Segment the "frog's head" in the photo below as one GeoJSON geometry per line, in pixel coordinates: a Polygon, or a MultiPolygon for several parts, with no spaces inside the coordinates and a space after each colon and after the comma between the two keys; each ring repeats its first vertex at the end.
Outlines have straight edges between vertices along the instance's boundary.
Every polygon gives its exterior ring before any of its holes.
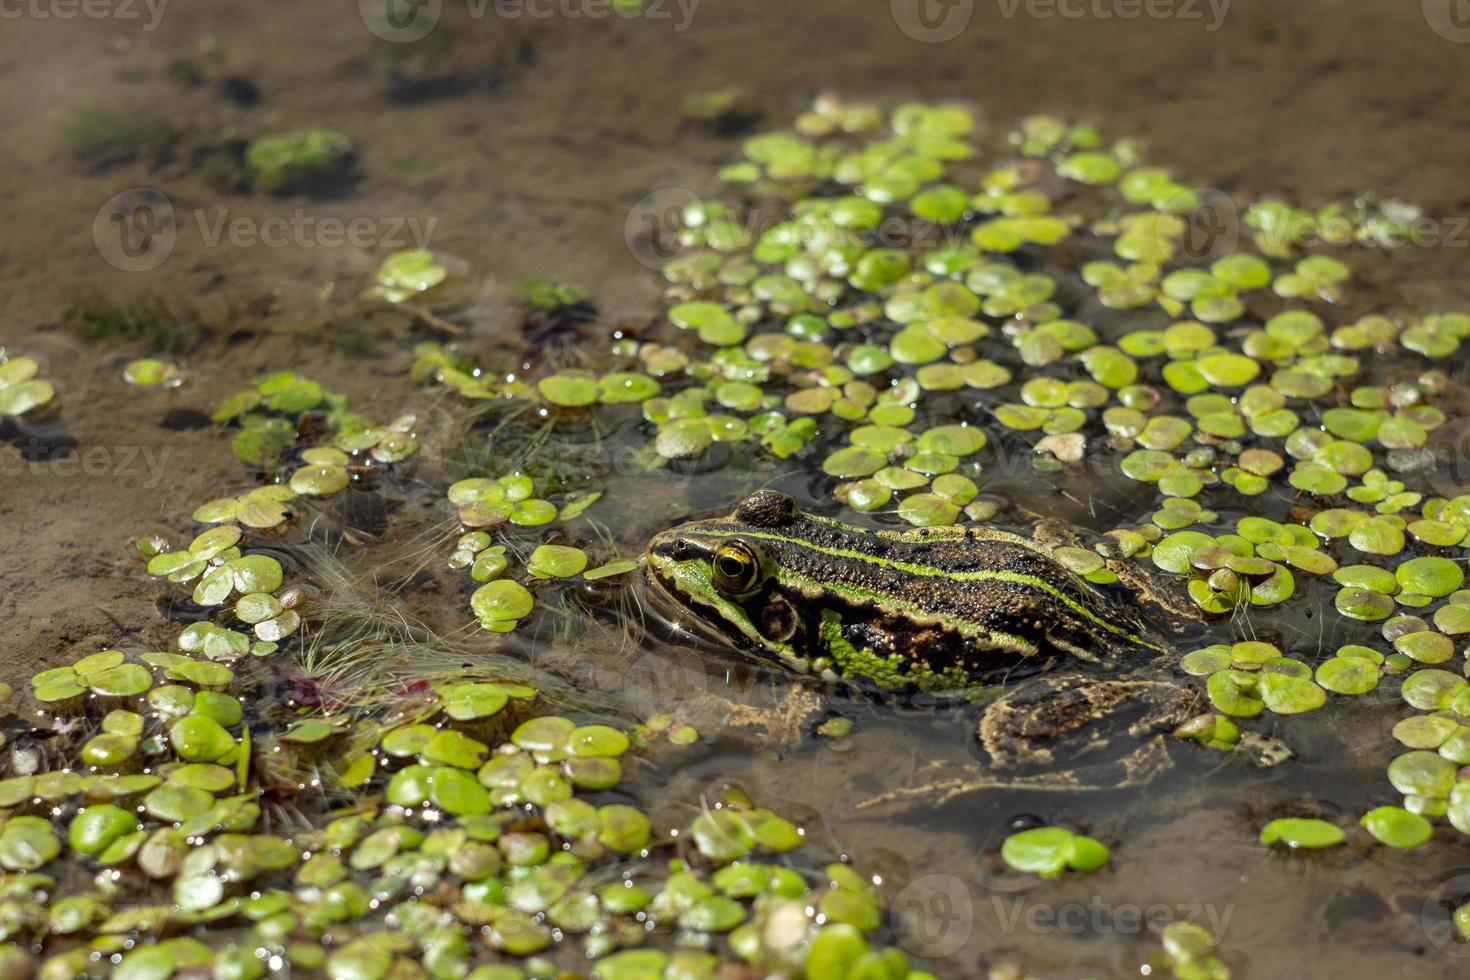
{"type": "Polygon", "coordinates": [[[773,490],[759,490],[747,497],[730,517],[691,522],[654,536],[648,545],[647,572],[656,588],[696,620],[679,625],[704,628],[743,648],[777,659],[800,669],[806,666],[793,641],[806,626],[800,606],[782,591],[778,563],[761,538],[801,517],[794,498],[773,490]]]}

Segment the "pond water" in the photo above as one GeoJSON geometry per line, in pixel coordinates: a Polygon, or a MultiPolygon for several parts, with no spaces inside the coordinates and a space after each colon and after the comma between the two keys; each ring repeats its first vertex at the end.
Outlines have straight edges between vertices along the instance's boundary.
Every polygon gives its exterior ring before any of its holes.
{"type": "MultiPolygon", "coordinates": [[[[690,823],[747,799],[802,828],[801,847],[765,857],[822,886],[840,859],[872,884],[880,917],[868,938],[939,976],[1167,976],[1160,932],[1170,921],[1195,921],[1211,933],[1234,976],[1461,976],[1470,948],[1453,934],[1451,911],[1470,898],[1470,848],[1445,817],[1417,847],[1396,849],[1357,825],[1376,806],[1434,807],[1434,792],[1410,802],[1384,770],[1408,749],[1395,724],[1425,712],[1400,687],[1419,668],[1438,664],[1437,647],[1393,668],[1371,692],[1236,721],[1292,756],[1274,766],[1191,742],[1158,738],[1152,779],[1118,786],[1125,749],[1145,741],[1123,732],[1074,783],[1045,785],[1049,770],[996,771],[975,738],[979,708],[955,699],[803,679],[675,622],[638,572],[536,581],[525,566],[539,544],[577,545],[592,565],[640,556],[651,536],[687,519],[723,515],[758,486],[790,492],[805,511],[900,531],[899,497],[860,513],[835,495],[877,469],[833,465],[852,421],[824,408],[811,446],[716,441],[702,453],[656,450],[691,436],[641,401],[585,408],[575,387],[615,369],[657,376],[666,396],[688,385],[641,342],[710,358],[671,308],[728,291],[744,306],[741,270],[722,283],[661,275],[669,259],[707,253],[708,237],[677,227],[689,204],[755,198],[766,192],[721,181],[729,164],[789,164],[789,145],[751,153],[746,139],[786,131],[814,105],[958,104],[985,158],[950,172],[968,196],[1007,150],[1007,134],[1029,116],[1054,116],[1097,127],[1101,148],[1135,169],[1159,166],[1206,205],[1189,230],[1209,252],[1164,270],[1251,251],[1250,202],[1362,202],[1359,223],[1413,204],[1430,218],[1414,244],[1319,249],[1351,269],[1351,283],[1328,302],[1256,292],[1236,316],[1100,303],[1087,262],[1121,260],[1104,225],[1127,210],[1111,190],[1045,168],[1093,147],[1075,130],[1021,161],[998,193],[1033,187],[1078,214],[1058,248],[986,249],[1022,271],[1057,278],[1057,311],[1097,333],[1051,358],[1016,339],[1043,298],[975,317],[994,329],[952,344],[1011,373],[1002,383],[928,384],[912,432],[964,421],[984,429],[990,444],[954,465],[981,493],[970,519],[1089,554],[1107,532],[1147,525],[1160,506],[1158,473],[1143,481],[1119,460],[1143,443],[1108,441],[1103,404],[1019,386],[1040,375],[1123,388],[1071,356],[1118,343],[1164,394],[1142,409],[1209,425],[1184,399],[1245,383],[1228,376],[1173,387],[1158,375],[1163,359],[1119,340],[1185,318],[1211,321],[1183,350],[1242,349],[1267,368],[1324,352],[1249,348],[1247,332],[1285,308],[1313,309],[1331,330],[1375,314],[1397,318],[1391,342],[1333,349],[1362,359],[1320,392],[1282,383],[1299,418],[1243,430],[1244,445],[1281,449],[1286,433],[1325,426],[1354,449],[1283,451],[1290,459],[1263,494],[1218,484],[1171,495],[1200,501],[1214,522],[1158,522],[1159,538],[1189,527],[1217,537],[1258,516],[1303,526],[1324,510],[1374,507],[1400,491],[1453,500],[1464,478],[1465,352],[1411,341],[1411,317],[1468,309],[1463,274],[1469,42],[1428,2],[1400,10],[1307,0],[1168,6],[1168,16],[1122,17],[1116,5],[809,3],[777,8],[735,0],[614,11],[587,5],[433,5],[433,30],[386,25],[372,5],[107,7],[105,17],[29,8],[0,34],[0,189],[9,215],[2,355],[35,360],[52,402],[0,422],[0,608],[7,626],[7,781],[75,765],[109,709],[137,707],[160,742],[92,771],[168,775],[170,762],[222,763],[262,807],[254,832],[302,842],[366,798],[391,811],[386,770],[402,763],[385,747],[372,780],[340,786],[343,770],[390,733],[423,719],[497,747],[525,717],[558,714],[647,741],[624,756],[618,786],[583,792],[598,807],[634,806],[648,815],[665,878],[677,853],[700,867],[690,823]],[[234,668],[223,684],[140,652],[180,649],[179,629],[211,618],[192,581],[180,588],[146,572],[134,541],[156,535],[166,553],[212,525],[244,520],[199,514],[305,464],[346,492],[291,494],[289,520],[246,523],[246,553],[278,562],[285,582],[262,586],[236,565],[231,604],[263,594],[259,619],[280,624],[282,649],[205,658],[234,668]],[[178,718],[136,692],[49,705],[39,674],[106,649],[151,669],[149,685],[219,688],[243,701],[244,725],[226,723],[229,753],[171,734],[178,718]],[[1333,489],[1340,472],[1365,485],[1354,451],[1371,445],[1376,467],[1399,445],[1356,429],[1362,418],[1323,416],[1358,389],[1417,381],[1433,469],[1401,459],[1407,491],[1374,486],[1360,501],[1333,489]],[[222,400],[282,370],[341,394],[366,429],[349,464],[301,450],[357,436],[318,390],[270,412],[280,419],[254,446],[222,400]],[[511,567],[507,581],[529,582],[537,608],[504,634],[480,628],[469,597],[486,583],[450,564],[465,532],[483,524],[511,567]],[[1000,845],[1011,833],[1049,824],[1101,839],[1107,866],[1045,878],[1006,866],[1000,845]],[[329,129],[351,142],[347,168],[321,181],[277,186],[259,136],[329,129]],[[455,482],[524,470],[560,518],[465,521],[455,482]],[[1069,397],[1089,440],[1082,460],[1032,460],[1039,432],[1017,421],[1016,406],[1060,408],[1069,397]],[[457,728],[428,706],[457,680],[535,685],[535,709],[513,696],[457,728]],[[445,269],[422,299],[363,298],[389,255],[426,247],[445,269]],[[1284,816],[1327,820],[1347,841],[1319,851],[1264,846],[1261,827],[1284,816]],[[524,398],[465,399],[444,381],[440,359],[484,368],[484,385],[525,384],[524,398]],[[739,87],[737,109],[698,119],[689,96],[739,87]],[[178,365],[183,382],[126,384],[143,357],[178,365]],[[536,307],[526,279],[580,286],[536,307]],[[339,719],[340,725],[278,741],[290,724],[339,719]],[[603,494],[579,516],[564,509],[588,491],[603,494]]],[[[260,966],[309,974],[319,964],[263,940],[254,910],[220,903],[292,890],[318,896],[262,851],[194,873],[182,892],[142,856],[95,880],[97,854],[36,865],[59,880],[36,920],[6,934],[39,958],[92,945],[87,975],[205,975],[198,951],[170,946],[160,961],[124,956],[162,936],[240,942],[260,966]],[[213,920],[57,928],[54,898],[80,895],[114,910],[219,910],[213,920]]],[[[1225,709],[1205,675],[1180,661],[1213,642],[1265,641],[1314,670],[1345,643],[1401,650],[1380,627],[1339,615],[1343,582],[1298,568],[1290,602],[1191,603],[1179,568],[1125,561],[1198,625],[1158,662],[1082,666],[1094,679],[1118,675],[1180,683],[1202,692],[1196,713],[1225,709]]],[[[12,856],[50,831],[75,847],[80,793],[5,789],[11,913],[32,864],[12,856]]],[[[723,413],[744,418],[809,384],[845,340],[831,330],[772,380],[731,358],[723,413]]],[[[382,915],[343,916],[320,944],[336,976],[413,975],[411,947],[380,960],[353,945],[382,915]]],[[[1395,569],[1402,554],[1463,557],[1463,549],[1429,542],[1380,548],[1312,524],[1337,564],[1395,569]]],[[[561,931],[532,970],[590,970],[580,929],[561,931]]],[[[837,179],[766,197],[748,220],[763,231],[798,197],[839,197],[837,179]]],[[[1421,615],[1454,640],[1442,669],[1464,674],[1458,631],[1434,614],[1453,586],[1398,614],[1421,615]]],[[[577,851],[599,885],[636,863],[616,846],[577,851]]],[[[436,911],[463,878],[422,871],[406,887],[436,911]]],[[[479,962],[516,961],[514,929],[477,942],[479,962]]],[[[882,308],[851,335],[885,348],[897,332],[882,308]]],[[[534,833],[538,813],[522,797],[494,833],[534,833]]],[[[688,944],[730,956],[720,929],[681,928],[688,944]]],[[[414,826],[452,825],[457,806],[436,798],[414,826]]],[[[143,808],[144,828],[188,822],[164,804],[143,808]]],[[[877,390],[937,357],[868,376],[877,390]]],[[[780,294],[750,332],[782,329],[780,294]]],[[[947,222],[905,223],[890,248],[947,222]]],[[[961,243],[989,216],[964,209],[961,243]]],[[[668,914],[649,944],[673,949],[668,914]]]]}

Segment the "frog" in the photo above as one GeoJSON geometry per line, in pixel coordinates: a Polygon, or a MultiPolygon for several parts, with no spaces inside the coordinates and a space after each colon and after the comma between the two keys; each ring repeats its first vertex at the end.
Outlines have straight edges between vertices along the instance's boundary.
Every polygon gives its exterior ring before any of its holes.
{"type": "Polygon", "coordinates": [[[1045,768],[1101,752],[1120,728],[1142,738],[1170,731],[1197,713],[1199,693],[1156,677],[1179,636],[1199,620],[1150,589],[1119,586],[1111,594],[1075,574],[1038,540],[984,525],[889,529],[860,527],[802,511],[793,496],[770,488],[752,492],[727,516],[690,521],[651,537],[644,566],[655,591],[684,626],[800,675],[887,693],[941,695],[982,707],[975,735],[996,769],[1045,768]]]}

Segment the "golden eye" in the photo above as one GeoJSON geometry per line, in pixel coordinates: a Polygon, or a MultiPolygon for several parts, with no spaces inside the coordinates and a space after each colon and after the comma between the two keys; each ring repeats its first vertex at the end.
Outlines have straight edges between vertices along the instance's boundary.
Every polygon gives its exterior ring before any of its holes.
{"type": "Polygon", "coordinates": [[[717,591],[729,598],[743,598],[754,594],[762,584],[764,564],[762,555],[757,547],[745,541],[733,540],[721,546],[715,554],[711,567],[713,584],[717,591]]]}

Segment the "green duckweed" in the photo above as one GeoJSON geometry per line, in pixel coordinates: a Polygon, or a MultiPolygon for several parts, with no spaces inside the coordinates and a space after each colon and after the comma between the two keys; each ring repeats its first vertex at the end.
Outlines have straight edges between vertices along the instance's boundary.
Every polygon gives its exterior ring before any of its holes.
{"type": "Polygon", "coordinates": [[[1107,864],[1110,855],[1106,847],[1094,839],[1057,827],[1041,827],[1015,833],[1005,839],[1000,854],[1007,865],[1018,871],[1034,873],[1044,877],[1054,877],[1068,869],[1086,872],[1095,871],[1107,864]]]}

